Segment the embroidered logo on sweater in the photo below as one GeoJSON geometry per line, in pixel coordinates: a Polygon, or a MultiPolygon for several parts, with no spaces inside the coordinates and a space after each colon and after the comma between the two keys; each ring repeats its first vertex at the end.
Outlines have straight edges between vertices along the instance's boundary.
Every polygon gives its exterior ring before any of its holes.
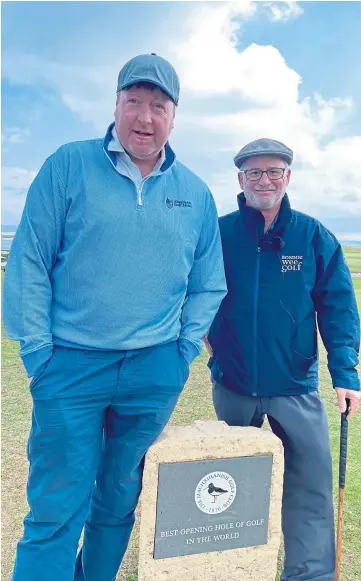
{"type": "Polygon", "coordinates": [[[167,197],[166,200],[166,204],[169,209],[171,209],[174,207],[192,207],[192,202],[188,201],[180,200],[172,200],[167,197]]]}
{"type": "Polygon", "coordinates": [[[303,260],[303,256],[291,255],[287,256],[282,256],[282,272],[296,271],[300,271],[302,266],[303,260]]]}

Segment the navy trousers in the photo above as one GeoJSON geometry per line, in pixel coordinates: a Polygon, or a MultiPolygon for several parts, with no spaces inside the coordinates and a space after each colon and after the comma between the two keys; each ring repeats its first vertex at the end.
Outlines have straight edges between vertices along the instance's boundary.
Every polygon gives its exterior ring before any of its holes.
{"type": "Polygon", "coordinates": [[[332,466],[327,419],[324,405],[317,391],[297,396],[267,397],[256,397],[244,396],[227,389],[213,381],[213,400],[218,419],[235,426],[250,426],[261,427],[266,414],[272,430],[282,441],[284,449],[285,465],[282,516],[282,524],[285,548],[285,561],[281,581],[334,581],[335,569],[335,554],[332,473],[332,466]]]}
{"type": "Polygon", "coordinates": [[[55,347],[47,367],[30,385],[33,401],[32,425],[28,443],[29,472],[27,492],[30,511],[24,520],[24,535],[18,544],[12,581],[114,581],[127,546],[134,522],[134,514],[141,488],[142,473],[145,453],[165,427],[178,399],[188,375],[188,364],[179,353],[177,341],[160,346],[127,352],[103,351],[92,351],[55,347]],[[77,556],[78,542],[84,526],[84,546],[77,556]]]}

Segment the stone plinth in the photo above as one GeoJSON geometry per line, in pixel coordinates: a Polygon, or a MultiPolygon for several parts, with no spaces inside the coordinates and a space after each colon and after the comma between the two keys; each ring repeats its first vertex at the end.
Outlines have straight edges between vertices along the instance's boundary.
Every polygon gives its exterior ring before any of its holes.
{"type": "Polygon", "coordinates": [[[209,581],[275,581],[281,530],[281,510],[283,475],[283,451],[281,442],[270,431],[254,428],[229,427],[223,422],[211,421],[205,422],[197,421],[193,426],[168,427],[149,451],[146,458],[141,499],[141,515],[138,581],[198,581],[203,578],[209,581]]]}

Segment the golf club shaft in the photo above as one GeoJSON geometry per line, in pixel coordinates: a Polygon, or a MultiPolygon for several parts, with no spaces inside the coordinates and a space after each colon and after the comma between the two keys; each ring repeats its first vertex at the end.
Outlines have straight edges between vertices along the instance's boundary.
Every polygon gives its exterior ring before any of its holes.
{"type": "Polygon", "coordinates": [[[339,471],[339,488],[338,511],[337,541],[336,548],[336,566],[335,581],[340,581],[340,577],[342,554],[342,537],[343,523],[344,501],[344,493],[346,472],[347,450],[348,423],[346,419],[350,409],[350,400],[346,398],[346,410],[341,415],[340,446],[339,471]]]}
{"type": "Polygon", "coordinates": [[[342,555],[342,542],[343,520],[344,496],[344,489],[340,487],[339,491],[338,504],[338,516],[337,533],[336,567],[335,581],[340,581],[340,575],[342,555]]]}

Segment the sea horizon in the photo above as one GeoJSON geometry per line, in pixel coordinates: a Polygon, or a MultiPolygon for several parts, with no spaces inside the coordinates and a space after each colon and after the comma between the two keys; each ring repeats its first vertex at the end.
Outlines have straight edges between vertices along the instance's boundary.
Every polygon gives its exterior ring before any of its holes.
{"type": "MultiPolygon", "coordinates": [[[[360,235],[360,239],[359,240],[353,239],[344,239],[342,240],[338,239],[341,245],[344,246],[361,246],[361,233],[360,235]]],[[[1,224],[1,232],[4,233],[14,232],[15,233],[18,226],[18,224],[16,225],[12,224],[14,225],[3,224],[2,226],[1,224]]],[[[1,244],[1,248],[4,250],[8,250],[10,247],[11,243],[11,239],[4,239],[2,238],[1,244]]]]}

